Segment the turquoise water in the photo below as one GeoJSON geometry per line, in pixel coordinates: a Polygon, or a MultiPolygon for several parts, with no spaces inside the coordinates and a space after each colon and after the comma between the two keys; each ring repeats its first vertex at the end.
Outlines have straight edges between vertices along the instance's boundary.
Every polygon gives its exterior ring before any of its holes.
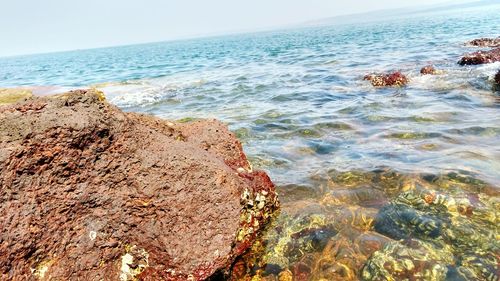
{"type": "Polygon", "coordinates": [[[215,117],[229,123],[232,130],[238,132],[245,144],[246,151],[257,166],[269,170],[277,184],[304,183],[313,172],[326,167],[370,169],[379,166],[389,166],[399,170],[435,172],[459,169],[480,175],[500,185],[500,165],[498,96],[491,92],[488,80],[498,66],[460,67],[455,64],[461,54],[472,50],[461,45],[471,38],[500,35],[499,5],[497,9],[479,10],[422,16],[409,19],[369,24],[323,27],[184,41],[89,50],[0,59],[0,86],[43,86],[84,87],[96,85],[105,91],[110,101],[126,110],[145,112],[172,119],[215,117]],[[360,78],[368,72],[401,70],[414,80],[406,89],[374,89],[360,78]],[[419,77],[418,70],[429,62],[446,71],[446,75],[435,77],[419,77]],[[401,139],[397,134],[416,133],[415,138],[401,139]]]}
{"type": "MultiPolygon", "coordinates": [[[[363,215],[377,221],[375,214],[391,200],[399,200],[400,193],[386,190],[393,177],[397,183],[393,187],[404,191],[423,188],[443,192],[445,196],[458,198],[467,192],[487,192],[490,200],[497,201],[500,182],[500,95],[492,91],[492,78],[500,64],[460,68],[456,63],[462,54],[475,50],[464,46],[463,42],[476,38],[500,35],[500,5],[484,9],[428,14],[405,19],[372,23],[319,27],[232,36],[17,57],[0,58],[0,87],[35,86],[53,86],[57,89],[96,87],[104,91],[108,100],[125,110],[149,113],[166,119],[215,118],[224,120],[240,138],[253,166],[267,171],[278,186],[284,206],[278,222],[311,206],[321,205],[317,215],[331,217],[339,222],[346,216],[342,208],[361,208],[363,215]],[[411,81],[407,87],[376,89],[362,79],[366,73],[399,70],[408,75],[411,81]],[[420,76],[419,69],[431,63],[446,74],[434,76],[420,76]],[[335,211],[327,199],[335,198],[335,211]]],[[[261,266],[247,264],[246,275],[275,274],[269,265],[277,266],[282,275],[289,271],[297,277],[297,265],[304,261],[286,252],[288,263],[276,265],[259,256],[261,266]]],[[[254,253],[272,253],[285,235],[273,233],[272,227],[265,246],[254,253]]],[[[498,203],[484,203],[485,212],[498,218],[498,203]]],[[[376,227],[376,223],[362,230],[395,238],[376,227]]],[[[479,237],[486,239],[499,238],[496,231],[479,237]]],[[[360,279],[362,262],[353,272],[360,279]]],[[[336,224],[332,233],[340,233],[344,228],[336,224]]],[[[471,227],[489,227],[473,220],[471,227]]],[[[464,252],[454,251],[451,255],[457,260],[464,252]]],[[[449,242],[455,247],[460,242],[449,242]]]]}

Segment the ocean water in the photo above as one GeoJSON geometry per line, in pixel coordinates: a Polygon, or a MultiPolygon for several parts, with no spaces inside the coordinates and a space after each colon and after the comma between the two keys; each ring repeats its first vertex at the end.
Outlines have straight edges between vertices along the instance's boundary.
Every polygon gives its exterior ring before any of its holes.
{"type": "Polygon", "coordinates": [[[477,49],[464,46],[464,42],[479,37],[495,37],[500,35],[500,5],[486,8],[427,14],[401,19],[369,23],[315,27],[269,32],[27,56],[0,58],[0,87],[50,86],[54,90],[93,87],[103,90],[108,100],[124,110],[148,113],[167,119],[187,121],[198,118],[216,118],[226,122],[241,140],[253,167],[266,170],[278,187],[283,207],[268,230],[250,252],[235,264],[232,278],[243,281],[258,277],[267,280],[284,280],[291,276],[297,280],[376,280],[376,276],[407,276],[421,272],[424,279],[445,280],[498,280],[499,235],[500,147],[500,95],[492,90],[492,79],[500,64],[462,67],[456,64],[461,55],[477,49]],[[375,88],[362,79],[365,74],[400,70],[411,78],[408,86],[401,88],[375,88]],[[419,69],[430,63],[445,74],[433,76],[420,76],[419,69]],[[401,249],[411,252],[405,256],[401,249]]]}

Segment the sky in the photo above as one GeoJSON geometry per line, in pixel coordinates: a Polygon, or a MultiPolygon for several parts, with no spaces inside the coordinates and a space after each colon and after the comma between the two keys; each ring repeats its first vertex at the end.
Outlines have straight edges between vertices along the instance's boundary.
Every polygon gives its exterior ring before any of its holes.
{"type": "Polygon", "coordinates": [[[334,16],[366,12],[375,10],[411,7],[449,2],[451,0],[420,0],[416,1],[386,0],[351,0],[347,1],[335,0],[0,0],[0,57],[25,54],[50,52],[162,41],[239,32],[246,32],[270,29],[334,16]]]}

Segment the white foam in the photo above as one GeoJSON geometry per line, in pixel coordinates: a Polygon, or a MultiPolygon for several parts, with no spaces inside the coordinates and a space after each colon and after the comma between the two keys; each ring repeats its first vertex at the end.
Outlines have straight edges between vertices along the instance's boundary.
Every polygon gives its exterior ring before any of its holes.
{"type": "Polygon", "coordinates": [[[496,63],[484,64],[477,68],[477,71],[478,75],[485,77],[488,77],[488,80],[493,80],[495,75],[500,69],[500,62],[494,62],[496,63]]]}

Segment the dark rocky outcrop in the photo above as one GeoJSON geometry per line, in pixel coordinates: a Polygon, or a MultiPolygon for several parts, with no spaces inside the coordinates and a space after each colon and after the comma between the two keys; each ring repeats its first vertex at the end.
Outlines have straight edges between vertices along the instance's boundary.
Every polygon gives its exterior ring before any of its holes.
{"type": "Polygon", "coordinates": [[[264,172],[252,170],[244,154],[240,143],[226,126],[215,120],[196,121],[191,123],[179,124],[144,115],[123,112],[104,101],[101,93],[94,91],[76,91],[56,96],[35,98],[19,103],[0,107],[0,280],[204,280],[227,269],[233,261],[249,247],[278,204],[273,183],[264,172]]]}
{"type": "Polygon", "coordinates": [[[494,78],[494,88],[496,91],[500,91],[500,69],[499,69],[494,78]]]}
{"type": "Polygon", "coordinates": [[[458,64],[463,65],[474,65],[490,63],[500,61],[500,48],[496,48],[491,50],[485,51],[480,51],[469,54],[466,55],[462,57],[458,63],[458,64]]]}
{"type": "Polygon", "coordinates": [[[370,81],[373,86],[376,87],[397,86],[400,87],[406,85],[409,81],[409,80],[405,75],[400,72],[393,72],[395,73],[385,74],[371,74],[364,76],[364,80],[370,81]]]}
{"type": "Polygon", "coordinates": [[[496,38],[483,38],[475,39],[466,43],[465,45],[467,46],[480,47],[492,47],[490,48],[500,47],[500,37],[496,38]]]}

